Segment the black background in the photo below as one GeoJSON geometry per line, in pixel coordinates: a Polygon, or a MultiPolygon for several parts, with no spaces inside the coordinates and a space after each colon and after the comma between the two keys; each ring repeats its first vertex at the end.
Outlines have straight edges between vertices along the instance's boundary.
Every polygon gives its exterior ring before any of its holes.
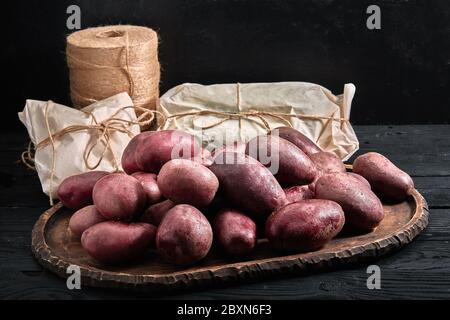
{"type": "Polygon", "coordinates": [[[205,84],[235,82],[302,81],[321,84],[337,94],[342,92],[345,83],[353,82],[357,88],[352,114],[352,123],[360,124],[448,123],[450,119],[449,77],[450,71],[450,1],[442,0],[392,1],[324,0],[305,1],[281,0],[157,0],[147,1],[119,0],[109,1],[89,0],[79,1],[19,0],[1,4],[3,28],[1,58],[6,70],[2,92],[2,109],[5,116],[1,131],[23,130],[15,114],[23,108],[26,98],[55,101],[70,105],[68,75],[65,58],[65,38],[71,31],[66,28],[67,7],[72,4],[80,5],[82,28],[111,24],[134,24],[152,27],[159,33],[160,41],[159,57],[162,69],[161,93],[178,84],[185,82],[196,82],[205,84]],[[381,7],[381,30],[366,29],[367,8],[372,3],[381,7]]]}

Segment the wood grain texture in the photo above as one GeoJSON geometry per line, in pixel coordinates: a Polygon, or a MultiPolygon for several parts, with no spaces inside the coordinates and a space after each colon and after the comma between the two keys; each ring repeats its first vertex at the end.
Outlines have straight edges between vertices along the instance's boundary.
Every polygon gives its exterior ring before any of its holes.
{"type": "Polygon", "coordinates": [[[125,288],[150,291],[171,291],[194,287],[201,287],[224,283],[250,280],[284,274],[298,274],[327,269],[378,257],[399,249],[413,240],[428,225],[428,207],[422,196],[416,190],[408,200],[401,203],[384,205],[385,217],[380,225],[372,232],[365,234],[344,234],[334,239],[319,251],[284,256],[272,250],[265,239],[259,240],[254,254],[245,261],[229,260],[213,250],[203,262],[188,268],[177,267],[166,263],[153,253],[143,259],[129,264],[118,266],[103,265],[88,256],[77,238],[73,236],[68,228],[68,222],[73,212],[59,204],[46,211],[35,224],[32,234],[32,250],[39,263],[46,268],[63,277],[67,277],[67,268],[72,264],[80,267],[83,285],[102,287],[125,288]]]}

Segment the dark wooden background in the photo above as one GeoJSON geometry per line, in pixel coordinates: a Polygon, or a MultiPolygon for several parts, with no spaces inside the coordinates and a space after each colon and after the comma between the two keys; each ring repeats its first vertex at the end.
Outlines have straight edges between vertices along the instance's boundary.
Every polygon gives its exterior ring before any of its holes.
{"type": "Polygon", "coordinates": [[[2,48],[0,58],[6,71],[7,90],[2,90],[2,111],[7,120],[0,127],[2,131],[23,131],[15,113],[22,110],[26,98],[48,100],[69,104],[68,79],[65,57],[65,38],[71,31],[66,28],[67,6],[77,3],[81,9],[81,28],[109,24],[126,23],[149,26],[158,31],[160,38],[160,58],[162,69],[161,93],[178,84],[185,82],[196,82],[205,84],[228,82],[303,81],[322,84],[336,93],[341,93],[345,82],[354,82],[357,88],[352,115],[353,124],[368,124],[448,123],[450,118],[449,78],[450,72],[450,2],[446,0],[369,0],[189,0],[157,0],[147,1],[125,0],[102,1],[98,0],[60,0],[56,1],[16,0],[2,4],[2,48]],[[381,7],[381,30],[366,29],[367,8],[372,3],[381,7]]]}

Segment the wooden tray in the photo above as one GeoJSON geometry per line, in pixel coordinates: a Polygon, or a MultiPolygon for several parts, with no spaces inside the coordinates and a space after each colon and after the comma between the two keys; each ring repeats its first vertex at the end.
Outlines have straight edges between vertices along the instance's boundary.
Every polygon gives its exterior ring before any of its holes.
{"type": "Polygon", "coordinates": [[[144,258],[129,264],[114,267],[102,265],[89,257],[81,246],[79,241],[72,236],[68,229],[68,222],[72,212],[59,204],[44,212],[34,226],[32,233],[32,250],[39,263],[44,267],[62,277],[67,277],[66,268],[72,264],[80,266],[82,278],[82,285],[105,287],[126,288],[149,291],[173,290],[192,287],[210,286],[227,282],[234,282],[285,274],[296,274],[335,268],[335,267],[376,258],[398,249],[412,241],[428,225],[428,208],[425,200],[416,189],[413,194],[407,201],[396,204],[384,204],[385,218],[376,230],[367,234],[355,234],[343,233],[319,251],[292,255],[282,255],[270,249],[266,240],[259,240],[256,252],[244,260],[231,260],[220,254],[218,250],[213,249],[202,263],[186,268],[175,267],[162,261],[156,254],[151,252],[144,258]]]}

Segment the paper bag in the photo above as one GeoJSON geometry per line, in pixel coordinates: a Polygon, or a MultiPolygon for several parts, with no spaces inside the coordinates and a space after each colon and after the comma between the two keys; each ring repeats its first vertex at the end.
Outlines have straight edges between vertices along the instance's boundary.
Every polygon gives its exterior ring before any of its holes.
{"type": "Polygon", "coordinates": [[[336,96],[329,90],[319,85],[305,82],[281,82],[279,83],[219,84],[206,86],[198,84],[185,83],[171,89],[160,98],[159,110],[168,118],[162,125],[162,129],[178,129],[186,131],[198,137],[208,149],[213,149],[235,141],[242,141],[246,142],[258,135],[264,134],[268,131],[260,117],[227,118],[225,114],[233,114],[257,112],[264,112],[272,114],[262,116],[271,129],[289,124],[304,134],[318,145],[322,150],[333,152],[343,160],[347,160],[359,147],[358,140],[349,121],[351,108],[351,103],[356,90],[354,84],[345,84],[343,94],[336,96]],[[176,116],[186,114],[193,113],[187,116],[176,116]],[[208,115],[208,110],[215,113],[208,115]]]}

